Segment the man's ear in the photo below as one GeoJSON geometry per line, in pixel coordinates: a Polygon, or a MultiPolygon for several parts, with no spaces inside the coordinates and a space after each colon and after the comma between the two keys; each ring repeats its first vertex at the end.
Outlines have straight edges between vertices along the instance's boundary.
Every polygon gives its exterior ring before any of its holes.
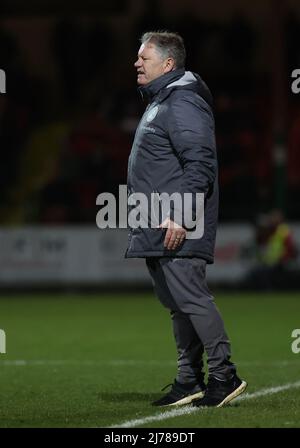
{"type": "Polygon", "coordinates": [[[167,58],[164,62],[164,73],[167,73],[175,69],[175,62],[173,58],[167,58]]]}

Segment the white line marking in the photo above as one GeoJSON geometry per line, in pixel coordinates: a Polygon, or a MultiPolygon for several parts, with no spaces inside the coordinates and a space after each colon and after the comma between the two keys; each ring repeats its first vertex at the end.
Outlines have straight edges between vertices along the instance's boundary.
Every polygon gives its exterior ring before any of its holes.
{"type": "Polygon", "coordinates": [[[128,360],[116,359],[114,360],[0,360],[0,365],[7,366],[25,366],[48,365],[63,365],[74,364],[91,366],[92,365],[122,366],[155,365],[176,366],[176,361],[170,361],[162,360],[164,361],[154,360],[128,360]]]}
{"type": "MultiPolygon", "coordinates": [[[[68,364],[93,366],[91,365],[117,366],[142,366],[147,365],[172,366],[176,366],[176,361],[168,360],[128,360],[124,359],[104,360],[64,360],[0,360],[0,366],[24,366],[47,365],[66,365],[68,364]]],[[[260,366],[279,367],[284,367],[292,365],[298,365],[300,361],[286,360],[279,361],[268,362],[246,361],[238,361],[235,363],[239,366],[250,367],[260,366]]]]}
{"type": "Polygon", "coordinates": [[[181,408],[163,412],[163,413],[142,418],[138,419],[130,420],[124,422],[118,425],[113,425],[107,428],[130,428],[139,426],[156,421],[159,421],[183,415],[191,414],[195,412],[199,412],[199,408],[188,406],[186,406],[181,408]]]}
{"type": "Polygon", "coordinates": [[[288,383],[284,385],[280,386],[272,387],[267,389],[263,389],[259,391],[255,392],[251,394],[246,393],[241,396],[237,397],[234,401],[242,401],[248,399],[264,396],[273,394],[278,393],[282,391],[287,390],[292,388],[296,388],[300,387],[300,381],[298,381],[294,383],[288,383]]]}
{"type": "MultiPolygon", "coordinates": [[[[138,419],[130,420],[124,422],[118,425],[109,426],[109,428],[130,428],[139,426],[156,421],[159,421],[184,415],[188,415],[197,412],[202,412],[208,410],[204,408],[198,408],[190,406],[185,406],[185,407],[168,411],[158,414],[138,419]]],[[[281,386],[273,387],[260,390],[251,394],[245,394],[242,396],[236,398],[233,402],[241,401],[268,395],[274,394],[288,389],[300,387],[300,381],[293,383],[289,383],[281,386]]]]}

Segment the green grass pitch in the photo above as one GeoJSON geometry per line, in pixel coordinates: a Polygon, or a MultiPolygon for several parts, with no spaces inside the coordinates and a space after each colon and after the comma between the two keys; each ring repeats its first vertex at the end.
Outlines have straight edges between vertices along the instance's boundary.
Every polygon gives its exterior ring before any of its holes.
{"type": "MultiPolygon", "coordinates": [[[[160,396],[162,387],[173,381],[176,371],[176,352],[168,313],[151,293],[130,294],[49,294],[23,295],[0,298],[0,328],[6,332],[6,354],[0,354],[0,427],[101,427],[118,426],[125,422],[162,414],[163,409],[153,408],[149,403],[160,396]]],[[[291,349],[293,329],[300,328],[300,293],[257,294],[233,293],[216,293],[216,302],[225,321],[226,328],[232,342],[232,360],[237,363],[239,375],[248,382],[247,394],[259,394],[221,409],[208,409],[139,424],[140,427],[182,428],[217,427],[300,427],[300,384],[296,384],[300,379],[300,354],[293,353],[291,349]],[[290,385],[285,390],[274,392],[271,387],[290,385]]]]}

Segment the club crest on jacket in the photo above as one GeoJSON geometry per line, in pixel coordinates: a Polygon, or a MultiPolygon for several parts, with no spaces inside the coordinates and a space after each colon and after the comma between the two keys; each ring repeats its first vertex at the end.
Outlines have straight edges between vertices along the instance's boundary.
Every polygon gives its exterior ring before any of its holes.
{"type": "Polygon", "coordinates": [[[146,118],[147,123],[148,122],[151,122],[156,116],[158,112],[158,106],[156,106],[152,108],[149,112],[146,118]]]}

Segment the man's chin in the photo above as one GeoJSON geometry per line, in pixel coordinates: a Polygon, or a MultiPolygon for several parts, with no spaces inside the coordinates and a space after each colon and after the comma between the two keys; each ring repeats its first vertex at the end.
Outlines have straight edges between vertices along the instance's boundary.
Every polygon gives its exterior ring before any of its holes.
{"type": "Polygon", "coordinates": [[[140,87],[141,86],[148,84],[148,83],[147,79],[143,76],[138,76],[137,79],[137,83],[140,87]]]}

